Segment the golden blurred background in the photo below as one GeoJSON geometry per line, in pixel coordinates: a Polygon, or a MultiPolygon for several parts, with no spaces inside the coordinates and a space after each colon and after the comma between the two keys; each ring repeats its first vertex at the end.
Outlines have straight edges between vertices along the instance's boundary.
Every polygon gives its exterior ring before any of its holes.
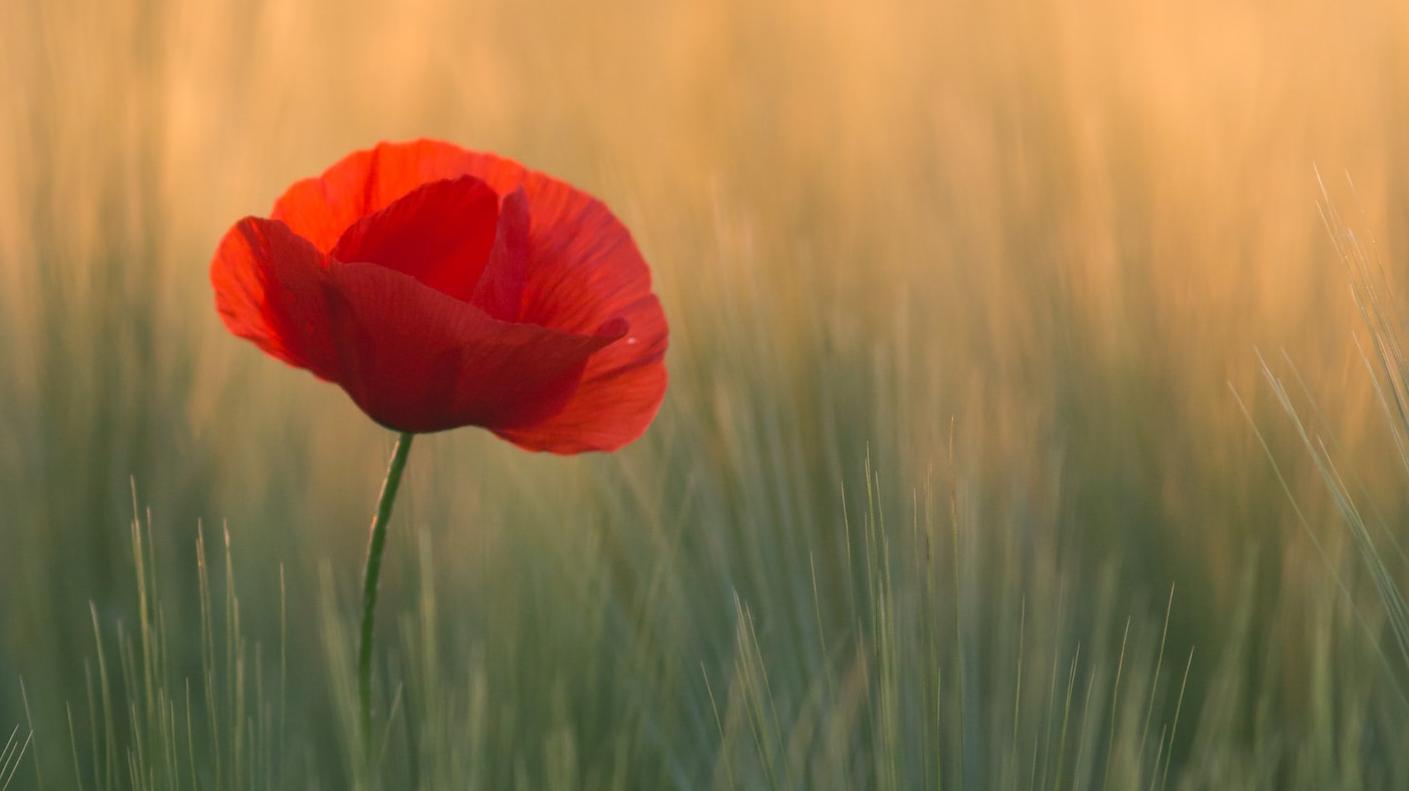
{"type": "MultiPolygon", "coordinates": [[[[1334,592],[1367,590],[1336,507],[1264,380],[1261,359],[1286,380],[1390,541],[1402,538],[1409,497],[1357,339],[1362,323],[1324,211],[1334,206],[1395,282],[1409,241],[1409,6],[1401,2],[1018,0],[467,2],[340,3],[0,0],[0,501],[0,678],[25,677],[28,697],[0,691],[0,724],[34,720],[45,696],[58,734],[34,748],[62,766],[70,753],[61,699],[90,703],[94,623],[133,622],[131,513],[148,519],[172,612],[188,611],[196,531],[227,530],[245,576],[246,622],[276,628],[272,595],[287,568],[290,621],[313,620],[320,568],[348,603],[390,438],[338,392],[226,335],[215,313],[206,270],[217,239],[241,215],[266,213],[284,186],[376,141],[431,136],[513,157],[600,195],[637,235],[672,321],[671,392],[649,437],[617,456],[562,459],[527,455],[470,429],[418,442],[385,602],[388,624],[415,610],[416,531],[437,567],[439,609],[463,615],[460,662],[482,655],[492,687],[523,660],[509,645],[556,646],[506,688],[554,713],[518,718],[514,733],[559,716],[578,730],[612,729],[640,706],[628,689],[594,708],[573,691],[594,686],[562,669],[576,653],[607,649],[555,631],[584,597],[621,617],[657,670],[701,706],[627,753],[654,755],[662,788],[720,784],[730,728],[710,721],[695,665],[728,679],[743,609],[786,662],[771,673],[798,678],[795,713],[808,711],[809,674],[848,661],[798,647],[810,628],[865,645],[863,620],[824,605],[847,598],[857,516],[875,507],[897,528],[922,523],[993,549],[1003,580],[952,569],[980,613],[1006,583],[1028,619],[1029,586],[1109,597],[1157,634],[1171,585],[1178,591],[1167,637],[1208,657],[1191,671],[1196,713],[1237,665],[1257,680],[1246,709],[1282,712],[1286,753],[1315,731],[1314,701],[1350,699],[1332,684],[1312,690],[1321,645],[1351,620],[1334,592]]],[[[1153,759],[1181,767],[1208,748],[1190,725],[1153,759]]],[[[1068,654],[1090,616],[1053,621],[1052,657],[1068,654]]],[[[1325,752],[1338,783],[1346,756],[1389,761],[1368,735],[1363,748],[1325,752]]],[[[1264,733],[1252,716],[1226,727],[1245,758],[1264,733]]],[[[899,774],[861,772],[852,787],[916,787],[899,774]]],[[[880,727],[861,716],[855,750],[875,751],[880,727]]],[[[969,739],[954,750],[986,766],[1008,766],[969,739]]],[[[103,747],[72,751],[84,774],[105,760],[103,747]]],[[[1005,730],[961,703],[958,721],[1005,730]]],[[[609,747],[567,765],[606,767],[609,747]]],[[[1092,765],[1121,753],[1101,735],[1092,765]]],[[[972,788],[995,776],[951,767],[972,788]]],[[[1013,716],[1013,741],[1042,718],[1013,716]]]]}

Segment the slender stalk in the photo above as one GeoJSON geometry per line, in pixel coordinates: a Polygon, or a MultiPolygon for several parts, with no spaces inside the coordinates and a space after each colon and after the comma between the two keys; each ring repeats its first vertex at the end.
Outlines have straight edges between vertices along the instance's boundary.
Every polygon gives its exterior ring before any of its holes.
{"type": "Polygon", "coordinates": [[[363,587],[363,603],[358,660],[358,684],[361,732],[369,762],[371,758],[371,694],[374,618],[378,592],[378,584],[387,527],[414,435],[408,432],[400,435],[395,446],[381,491],[377,510],[371,525],[363,587]]]}

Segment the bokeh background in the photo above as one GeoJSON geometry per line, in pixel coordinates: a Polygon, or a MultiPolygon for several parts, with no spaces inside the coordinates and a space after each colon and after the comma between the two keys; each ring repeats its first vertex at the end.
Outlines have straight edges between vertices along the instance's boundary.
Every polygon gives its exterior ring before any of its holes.
{"type": "Polygon", "coordinates": [[[1409,704],[1399,588],[1409,478],[1397,452],[1392,370],[1377,369],[1375,347],[1397,324],[1367,325],[1351,289],[1370,281],[1390,294],[1409,244],[1409,6],[1397,1],[1058,0],[337,2],[0,1],[0,733],[31,734],[13,788],[1391,788],[1409,781],[1409,704]],[[227,335],[216,317],[206,271],[216,240],[241,215],[265,213],[284,186],[376,141],[427,136],[506,154],[599,194],[636,234],[671,320],[671,391],[649,435],[618,455],[556,458],[526,454],[473,429],[418,440],[392,531],[380,615],[378,767],[364,772],[348,711],[352,621],[366,529],[392,439],[339,392],[227,335]]]}

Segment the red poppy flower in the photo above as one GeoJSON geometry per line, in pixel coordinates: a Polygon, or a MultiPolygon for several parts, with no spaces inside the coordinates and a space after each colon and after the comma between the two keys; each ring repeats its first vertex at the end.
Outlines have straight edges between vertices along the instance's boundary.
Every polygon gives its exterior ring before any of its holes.
{"type": "Polygon", "coordinates": [[[424,139],[354,152],[317,177],[297,182],[278,200],[270,218],[243,218],[223,237],[210,268],[218,310],[229,331],[255,343],[268,354],[337,384],[375,421],[400,432],[431,432],[469,425],[484,427],[524,448],[562,453],[616,449],[641,435],[658,410],[666,385],[667,325],[644,261],[626,229],[598,199],[508,159],[424,139]]]}

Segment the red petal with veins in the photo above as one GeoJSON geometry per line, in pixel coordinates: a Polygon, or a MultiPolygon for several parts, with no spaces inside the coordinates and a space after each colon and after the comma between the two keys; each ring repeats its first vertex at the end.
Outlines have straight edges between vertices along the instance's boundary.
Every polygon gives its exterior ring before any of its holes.
{"type": "Polygon", "coordinates": [[[383,425],[401,431],[432,432],[470,424],[499,430],[535,424],[560,411],[575,394],[584,367],[591,354],[621,338],[624,327],[609,327],[599,334],[577,335],[532,325],[500,322],[475,307],[448,296],[398,272],[374,264],[333,262],[329,271],[332,290],[330,313],[338,354],[340,384],[369,415],[383,425]]]}
{"type": "Polygon", "coordinates": [[[236,335],[252,341],[264,351],[289,364],[309,370],[324,379],[336,379],[334,346],[327,314],[324,255],[280,222],[251,217],[240,220],[221,240],[210,269],[216,296],[217,310],[228,329],[236,335]]]}
{"type": "Polygon", "coordinates": [[[500,211],[498,233],[488,262],[471,298],[471,302],[485,310],[491,316],[508,321],[516,321],[520,314],[522,297],[530,261],[529,239],[531,220],[526,197],[522,190],[517,190],[504,198],[500,211]]]}
{"type": "Polygon", "coordinates": [[[499,215],[498,197],[485,183],[472,177],[465,176],[454,179],[434,181],[417,188],[378,211],[360,219],[344,232],[331,252],[333,258],[346,262],[370,262],[403,273],[434,289],[466,302],[479,282],[494,243],[499,215]]]}

